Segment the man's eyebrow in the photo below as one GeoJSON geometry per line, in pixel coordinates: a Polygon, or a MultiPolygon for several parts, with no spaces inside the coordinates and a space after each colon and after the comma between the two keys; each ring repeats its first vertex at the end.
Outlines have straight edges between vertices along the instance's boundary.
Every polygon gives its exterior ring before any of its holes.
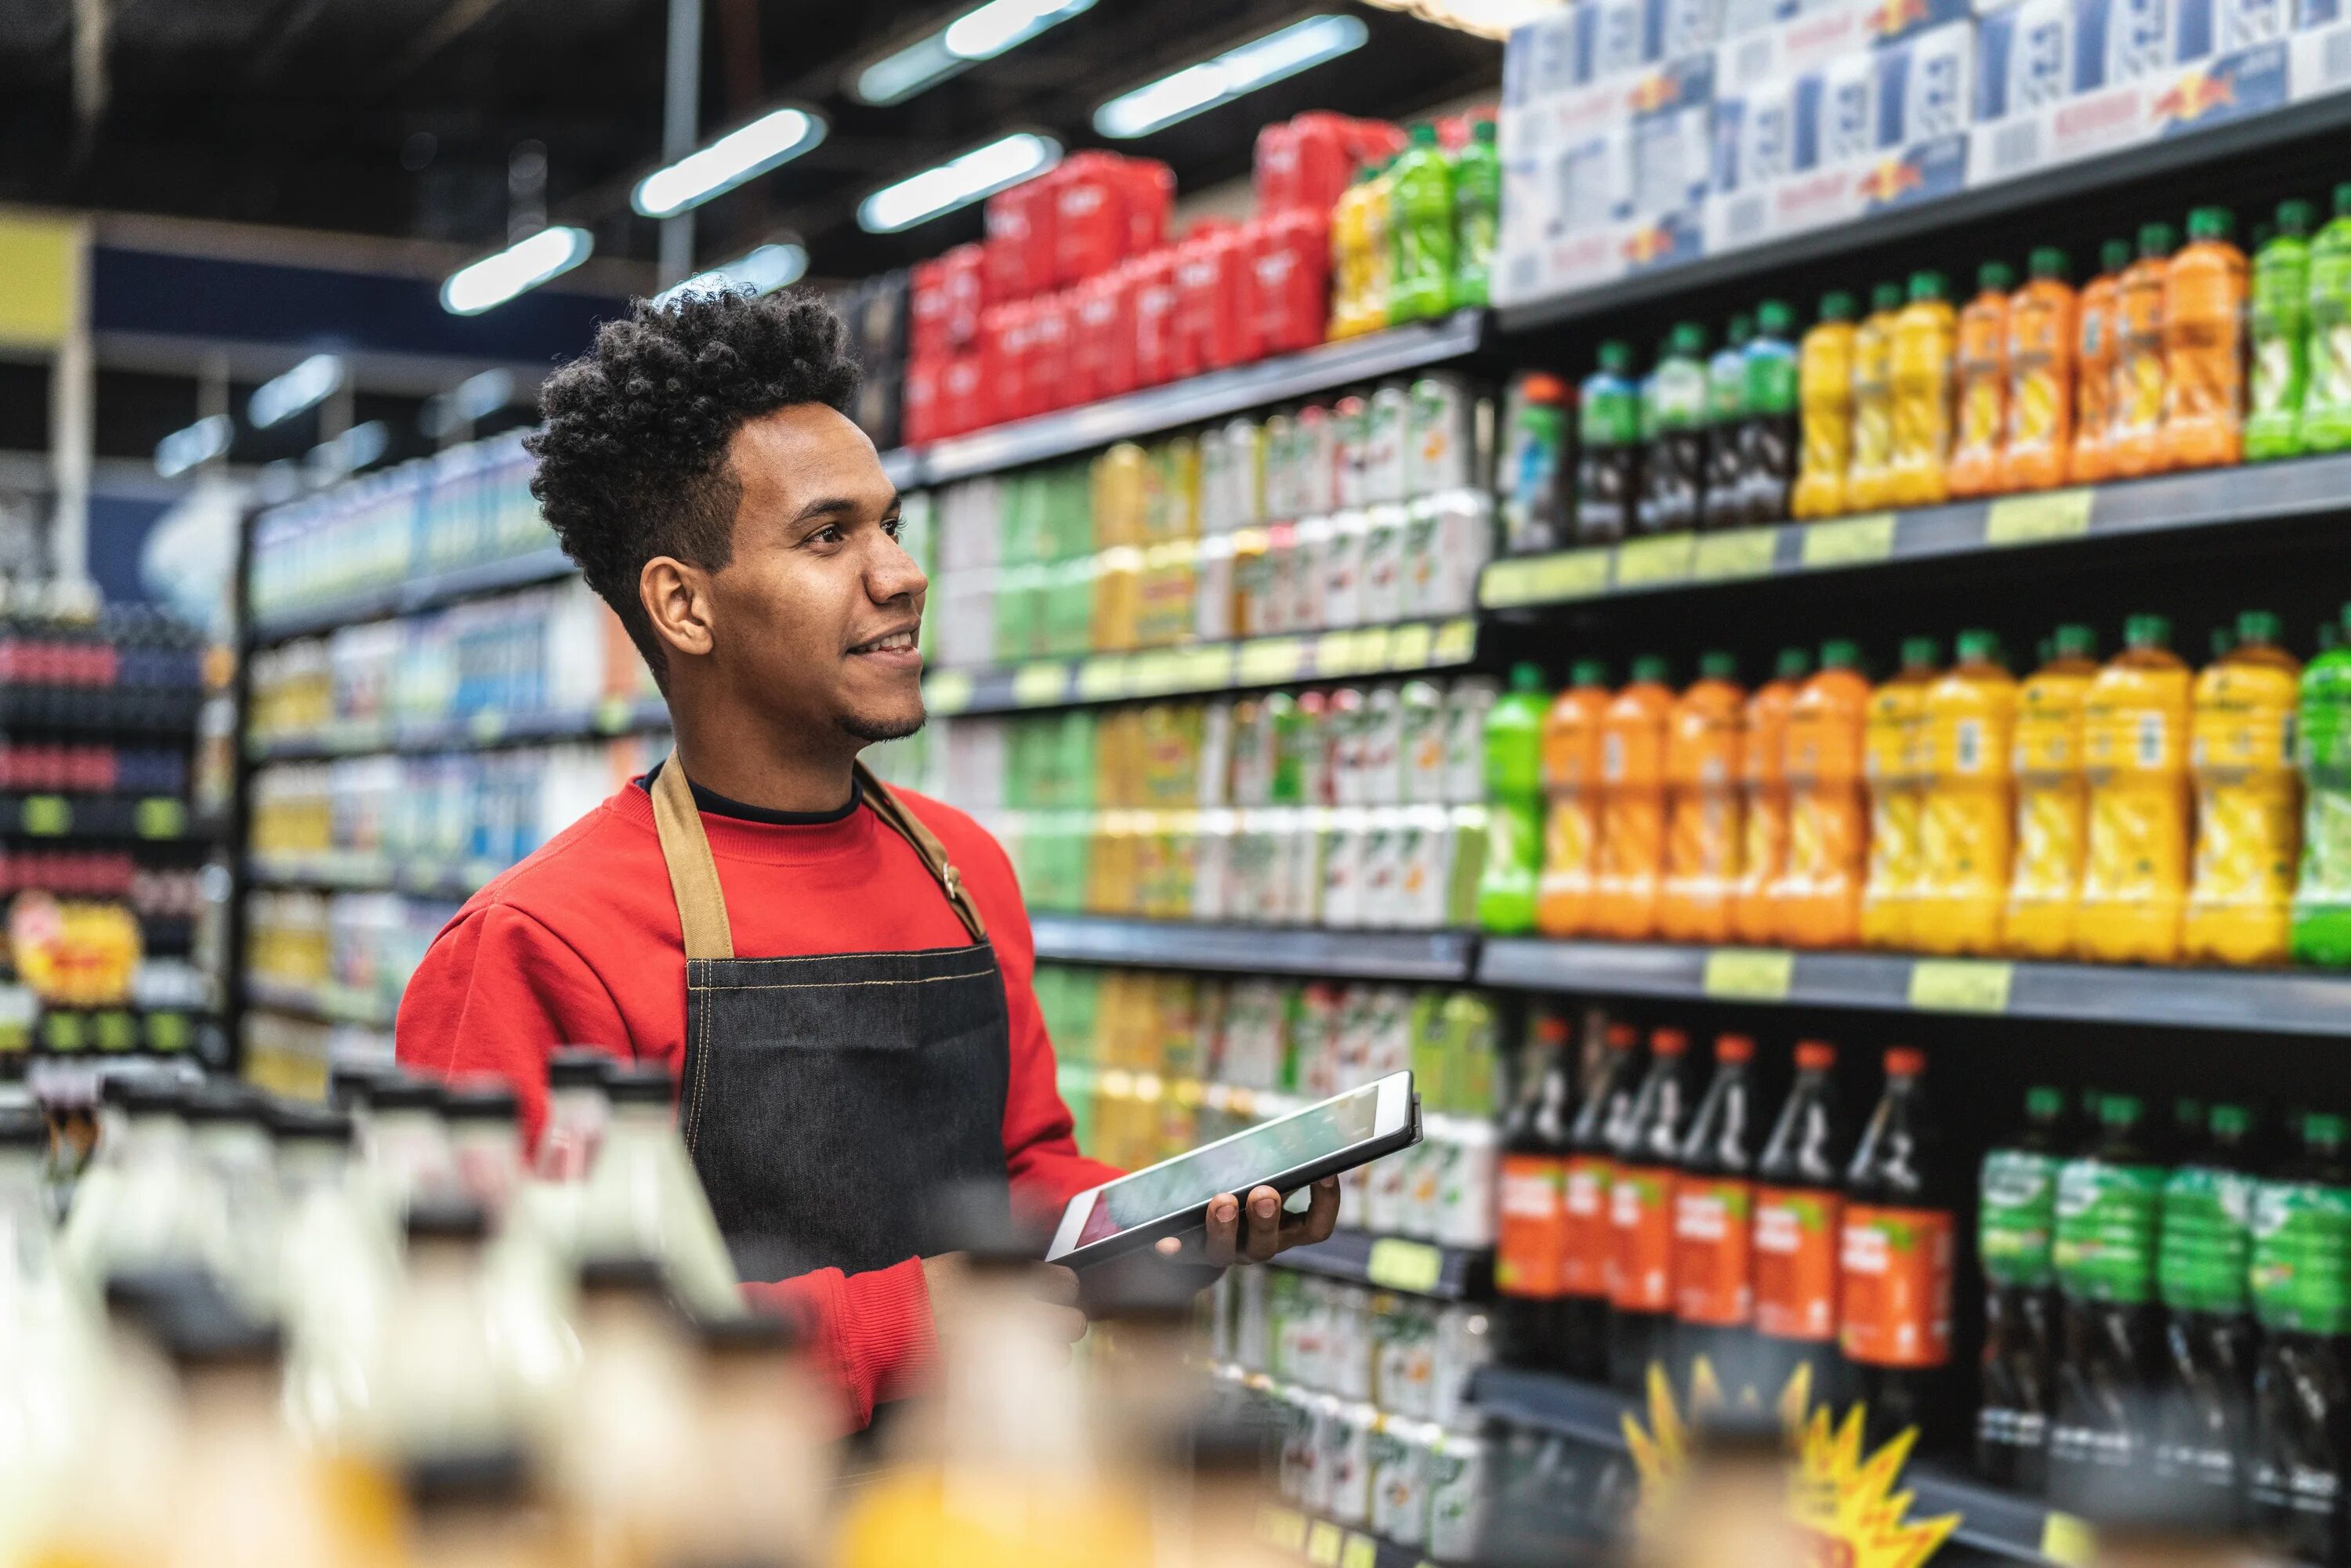
{"type": "Polygon", "coordinates": [[[858,504],[854,499],[840,497],[827,497],[814,499],[804,505],[792,519],[795,524],[820,517],[856,511],[858,504]]]}

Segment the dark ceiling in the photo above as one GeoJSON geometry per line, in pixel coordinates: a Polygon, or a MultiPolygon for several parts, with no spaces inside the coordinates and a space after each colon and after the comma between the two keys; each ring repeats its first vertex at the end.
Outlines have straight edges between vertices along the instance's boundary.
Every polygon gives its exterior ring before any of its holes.
{"type": "MultiPolygon", "coordinates": [[[[628,188],[657,162],[667,0],[109,0],[108,99],[92,131],[78,129],[72,89],[73,0],[0,0],[0,199],[437,239],[489,248],[507,232],[509,154],[522,142],[545,144],[549,215],[594,229],[600,255],[652,257],[654,226],[628,213],[628,188]]],[[[1371,29],[1364,48],[1119,150],[1168,161],[1185,191],[1245,173],[1255,128],[1310,107],[1395,117],[1499,85],[1499,46],[1350,0],[1099,0],[1093,9],[893,109],[860,106],[845,90],[858,68],[978,3],[907,5],[841,0],[706,0],[701,125],[714,133],[781,100],[815,104],[832,124],[818,149],[699,211],[697,257],[713,262],[785,232],[805,238],[819,276],[848,277],[930,255],[980,232],[976,207],[887,238],[859,232],[852,213],[863,193],[1016,126],[1049,131],[1071,150],[1095,144],[1091,112],[1104,99],[1315,10],[1353,10],[1371,29]]]]}

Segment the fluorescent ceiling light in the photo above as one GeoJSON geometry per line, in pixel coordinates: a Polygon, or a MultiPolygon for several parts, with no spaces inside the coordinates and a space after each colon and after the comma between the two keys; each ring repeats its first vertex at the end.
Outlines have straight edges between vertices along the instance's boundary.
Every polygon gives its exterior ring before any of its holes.
{"type": "Polygon", "coordinates": [[[973,62],[955,56],[946,47],[944,30],[928,36],[866,68],[856,78],[854,94],[869,106],[886,107],[899,103],[963,71],[973,62]]]}
{"type": "Polygon", "coordinates": [[[344,379],[343,362],[334,354],[320,353],[312,356],[257,389],[249,401],[247,412],[250,423],[256,429],[267,429],[318,404],[340,388],[344,379]]]}
{"type": "Polygon", "coordinates": [[[1096,131],[1110,138],[1131,139],[1145,135],[1361,47],[1368,35],[1364,22],[1352,16],[1323,15],[1311,17],[1113,99],[1100,106],[1092,118],[1096,131]]]}
{"type": "Polygon", "coordinates": [[[158,443],[154,455],[155,472],[163,478],[172,478],[227,453],[234,438],[234,423],[226,414],[212,414],[167,435],[158,443]]]}
{"type": "Polygon", "coordinates": [[[1062,148],[1053,138],[1019,131],[870,194],[859,204],[858,220],[868,233],[893,234],[957,209],[1052,168],[1061,159],[1062,148]]]}
{"type": "Polygon", "coordinates": [[[808,253],[800,245],[787,242],[764,245],[737,259],[703,271],[653,298],[651,305],[662,309],[689,296],[734,290],[756,297],[770,293],[792,284],[806,273],[809,262],[808,253]]]}
{"type": "Polygon", "coordinates": [[[593,238],[584,228],[555,226],[543,229],[500,251],[459,269],[444,281],[440,295],[444,308],[454,314],[473,315],[484,312],[581,264],[593,250],[593,238]]]}
{"type": "Polygon", "coordinates": [[[797,108],[783,108],[761,117],[641,181],[632,193],[632,204],[640,215],[664,219],[698,205],[811,149],[823,141],[829,128],[821,118],[797,108]]]}
{"type": "Polygon", "coordinates": [[[856,78],[853,92],[862,102],[881,108],[901,102],[960,73],[973,63],[998,56],[1060,23],[1091,9],[1097,0],[989,0],[943,28],[920,38],[865,68],[856,78]]]}
{"type": "Polygon", "coordinates": [[[389,429],[382,421],[370,421],[351,427],[340,435],[314,446],[306,456],[309,476],[314,483],[326,483],[364,468],[381,459],[389,448],[389,429]]]}

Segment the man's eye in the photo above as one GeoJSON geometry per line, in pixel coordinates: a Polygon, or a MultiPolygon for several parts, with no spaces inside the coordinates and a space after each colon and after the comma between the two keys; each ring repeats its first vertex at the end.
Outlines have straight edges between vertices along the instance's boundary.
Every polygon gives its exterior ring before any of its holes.
{"type": "Polygon", "coordinates": [[[900,538],[903,527],[903,520],[894,517],[886,520],[883,525],[883,529],[889,538],[895,540],[900,538]]]}
{"type": "Polygon", "coordinates": [[[810,536],[810,542],[831,544],[841,542],[843,536],[838,525],[828,525],[810,536]]]}

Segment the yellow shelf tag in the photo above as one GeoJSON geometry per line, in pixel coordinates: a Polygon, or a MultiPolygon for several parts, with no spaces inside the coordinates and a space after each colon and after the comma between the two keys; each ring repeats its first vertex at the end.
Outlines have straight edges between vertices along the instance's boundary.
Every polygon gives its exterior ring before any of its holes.
{"type": "Polygon", "coordinates": [[[496,742],[504,736],[507,727],[506,716],[498,710],[483,710],[473,715],[468,725],[468,733],[476,743],[486,745],[496,742]]]}
{"type": "Polygon", "coordinates": [[[1356,634],[1351,631],[1333,631],[1323,633],[1316,639],[1313,656],[1313,669],[1315,676],[1324,678],[1353,674],[1359,670],[1356,634]]]}
{"type": "MultiPolygon", "coordinates": [[[[1127,669],[1127,684],[1134,695],[1158,695],[1176,690],[1181,685],[1184,666],[1180,654],[1171,651],[1157,651],[1136,655],[1127,669]]],[[[1080,674],[1081,692],[1084,674],[1082,666],[1080,674]]]]}
{"type": "Polygon", "coordinates": [[[1069,686],[1070,674],[1068,666],[1059,662],[1026,664],[1015,671],[1012,685],[1014,705],[1020,706],[1048,706],[1061,703],[1069,686]]]}
{"type": "Polygon", "coordinates": [[[1220,690],[1231,685],[1236,662],[1233,647],[1226,644],[1207,644],[1182,650],[1178,656],[1182,666],[1179,690],[1201,692],[1220,690]]]}
{"type": "Polygon", "coordinates": [[[1615,548],[1614,585],[1621,589],[1666,584],[1686,580],[1690,574],[1694,550],[1694,536],[1684,533],[1628,541],[1615,548]]]}
{"type": "Polygon", "coordinates": [[[942,670],[930,674],[923,684],[926,710],[935,716],[953,716],[967,711],[971,705],[974,690],[973,679],[967,672],[957,670],[942,670]]]}
{"type": "Polygon", "coordinates": [[[1991,502],[1986,515],[1985,538],[1988,545],[2001,546],[2079,538],[2088,531],[2095,493],[2087,487],[2009,497],[1991,502]]]}
{"type": "Polygon", "coordinates": [[[2087,1523],[2075,1516],[2053,1511],[2045,1515],[2040,1546],[2041,1555],[2053,1562],[2073,1568],[2081,1568],[2092,1562],[2095,1554],[2095,1533],[2087,1523]]]}
{"type": "Polygon", "coordinates": [[[1607,549],[1594,548],[1504,560],[1487,567],[1479,582],[1479,601],[1484,608],[1498,609],[1592,598],[1606,592],[1611,556],[1607,549]]]}
{"type": "Polygon", "coordinates": [[[1706,957],[1702,978],[1702,991],[1708,997],[1759,1000],[1783,1000],[1790,990],[1795,955],[1786,950],[1735,948],[1711,950],[1706,957]]]}
{"type": "Polygon", "coordinates": [[[1693,579],[1702,581],[1723,580],[1769,575],[1775,560],[1779,530],[1775,528],[1747,528],[1702,536],[1697,540],[1691,570],[1693,579]]]}
{"type": "Polygon", "coordinates": [[[1309,1528],[1305,1550],[1306,1560],[1316,1568],[1337,1568],[1342,1548],[1342,1533],[1336,1525],[1317,1520],[1309,1528]]]}
{"type": "Polygon", "coordinates": [[[1882,561],[1891,557],[1896,526],[1896,515],[1886,512],[1809,524],[1802,530],[1802,563],[1807,569],[1833,568],[1882,561]]]}
{"type": "Polygon", "coordinates": [[[1385,668],[1396,672],[1409,672],[1427,667],[1434,643],[1434,629],[1426,622],[1397,626],[1390,632],[1387,641],[1385,668]]]}
{"type": "Polygon", "coordinates": [[[1447,666],[1469,662],[1475,656],[1476,636],[1476,622],[1473,617],[1462,617],[1443,623],[1437,628],[1429,663],[1436,666],[1447,666]]]}
{"type": "Polygon", "coordinates": [[[2008,1008],[2014,967],[2006,961],[1922,959],[1913,964],[1908,987],[1908,1004],[1920,1009],[2001,1014],[2008,1008]]]}
{"type": "Polygon", "coordinates": [[[1304,1516],[1290,1509],[1267,1505],[1260,1511],[1260,1531],[1267,1542],[1280,1550],[1294,1553],[1302,1551],[1306,1533],[1306,1521],[1304,1516]]]}
{"type": "Polygon", "coordinates": [[[1304,664],[1304,644],[1296,638],[1278,637],[1253,640],[1241,645],[1238,658],[1238,684],[1246,686],[1275,685],[1296,679],[1304,664]]]}
{"type": "Polygon", "coordinates": [[[1436,1246],[1397,1238],[1382,1238],[1374,1242],[1366,1263],[1365,1277],[1372,1283],[1383,1288],[1416,1293],[1428,1293],[1436,1288],[1442,1274],[1443,1254],[1436,1246]]]}
{"type": "Polygon", "coordinates": [[[140,800],[134,807],[134,831],[141,839],[155,840],[177,839],[185,831],[187,814],[183,802],[170,797],[150,797],[140,800]]]}
{"type": "Polygon", "coordinates": [[[1374,1568],[1377,1559],[1377,1545],[1373,1539],[1361,1533],[1350,1532],[1345,1536],[1339,1561],[1339,1568],[1374,1568]]]}
{"type": "Polygon", "coordinates": [[[27,796],[21,803],[20,822],[23,832],[35,836],[62,836],[71,831],[72,813],[70,803],[65,797],[55,795],[27,796]]]}
{"type": "MultiPolygon", "coordinates": [[[[632,714],[632,706],[627,698],[611,695],[601,700],[594,710],[592,724],[598,734],[615,735],[628,728],[632,714]]],[[[929,702],[926,682],[926,706],[935,710],[936,704],[929,702]]]]}
{"type": "Polygon", "coordinates": [[[1389,628],[1382,626],[1361,629],[1356,632],[1353,651],[1355,673],[1366,674],[1383,671],[1393,667],[1390,654],[1391,636],[1389,628]]]}

